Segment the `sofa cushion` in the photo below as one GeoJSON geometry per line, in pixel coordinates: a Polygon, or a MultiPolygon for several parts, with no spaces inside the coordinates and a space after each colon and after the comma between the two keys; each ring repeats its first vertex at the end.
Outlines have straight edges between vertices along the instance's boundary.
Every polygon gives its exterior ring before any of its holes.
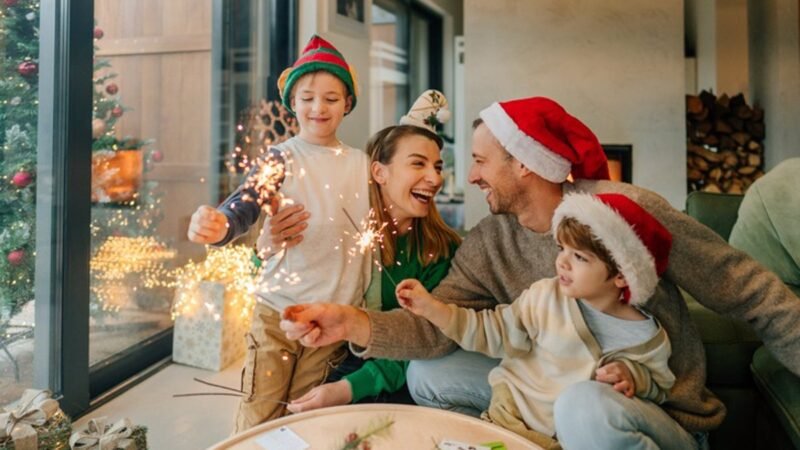
{"type": "Polygon", "coordinates": [[[749,367],[754,352],[761,345],[761,341],[745,322],[732,319],[716,313],[702,306],[686,292],[682,292],[685,299],[692,319],[700,334],[705,347],[707,363],[707,384],[712,391],[718,387],[752,387],[753,383],[749,367]]]}
{"type": "Polygon", "coordinates": [[[734,194],[722,194],[697,191],[691,193],[687,196],[686,203],[686,213],[701,223],[710,228],[718,234],[724,239],[727,240],[737,219],[737,215],[743,196],[734,194]]]}
{"type": "Polygon", "coordinates": [[[755,353],[751,367],[756,386],[761,392],[782,425],[784,430],[796,448],[800,448],[800,378],[796,376],[774,359],[765,347],[760,347],[755,353]]]}

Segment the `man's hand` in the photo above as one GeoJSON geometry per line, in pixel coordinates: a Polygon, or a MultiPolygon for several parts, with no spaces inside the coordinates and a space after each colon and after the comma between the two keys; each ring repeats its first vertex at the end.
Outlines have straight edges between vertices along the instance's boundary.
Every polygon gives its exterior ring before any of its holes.
{"type": "Polygon", "coordinates": [[[304,346],[313,347],[320,347],[346,340],[365,348],[369,343],[371,330],[368,316],[364,311],[348,305],[318,303],[320,304],[305,304],[289,306],[283,310],[280,328],[285,332],[288,339],[300,341],[304,346]]]}
{"type": "Polygon", "coordinates": [[[634,396],[636,389],[633,377],[628,367],[623,363],[619,361],[612,361],[597,369],[595,375],[597,381],[611,384],[615,390],[630,398],[634,396]]]}
{"type": "Polygon", "coordinates": [[[211,206],[205,205],[199,207],[191,217],[191,221],[187,233],[189,240],[196,243],[205,244],[215,244],[223,240],[227,234],[229,226],[228,220],[226,216],[211,206]]]}
{"type": "Polygon", "coordinates": [[[349,404],[352,400],[352,388],[349,382],[345,380],[341,380],[336,382],[323,384],[314,388],[304,395],[297,399],[292,401],[287,407],[290,412],[295,413],[303,412],[325,407],[335,406],[349,404]]]}
{"type": "MultiPolygon", "coordinates": [[[[308,225],[307,221],[310,217],[310,213],[304,210],[303,204],[296,204],[283,208],[271,216],[269,222],[271,240],[274,248],[290,248],[299,244],[304,239],[302,234],[308,225]]],[[[277,205],[273,206],[277,209],[277,205]]]]}

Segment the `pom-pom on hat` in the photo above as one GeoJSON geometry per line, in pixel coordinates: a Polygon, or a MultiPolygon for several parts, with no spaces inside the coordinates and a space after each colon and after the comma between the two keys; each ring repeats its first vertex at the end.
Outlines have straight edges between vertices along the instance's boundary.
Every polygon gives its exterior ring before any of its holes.
{"type": "Polygon", "coordinates": [[[428,129],[433,133],[437,132],[436,127],[445,123],[449,120],[451,115],[446,97],[439,90],[429,89],[421,94],[411,107],[407,114],[401,117],[399,121],[400,125],[412,125],[428,129]]]}
{"type": "Polygon", "coordinates": [[[640,305],[653,295],[660,276],[666,271],[672,243],[672,235],[659,221],[631,199],[623,195],[611,193],[594,195],[582,193],[567,194],[553,215],[552,228],[555,232],[559,223],[566,217],[571,217],[590,228],[593,236],[599,240],[612,256],[628,285],[623,291],[623,302],[640,305]]]}
{"type": "Polygon", "coordinates": [[[289,112],[294,113],[291,104],[291,95],[294,84],[304,75],[311,72],[322,70],[329,72],[341,80],[346,86],[348,94],[352,96],[352,104],[349,112],[355,108],[358,94],[356,70],[346,62],[343,55],[329,42],[315,34],[309,41],[301,55],[292,67],[285,69],[281,74],[277,83],[282,102],[289,112]]]}
{"type": "Polygon", "coordinates": [[[544,97],[532,97],[504,102],[496,102],[480,112],[480,116],[493,135],[507,151],[529,169],[548,181],[560,183],[566,180],[571,172],[574,179],[609,179],[606,156],[597,138],[589,128],[576,118],[567,113],[557,102],[544,97]]]}

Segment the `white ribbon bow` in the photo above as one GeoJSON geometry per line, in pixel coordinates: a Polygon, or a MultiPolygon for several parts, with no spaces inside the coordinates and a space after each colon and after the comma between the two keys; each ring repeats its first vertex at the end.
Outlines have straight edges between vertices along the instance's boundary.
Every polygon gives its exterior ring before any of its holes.
{"type": "Polygon", "coordinates": [[[21,398],[13,409],[6,409],[0,416],[0,439],[11,438],[16,450],[35,450],[38,446],[38,438],[37,431],[33,428],[44,425],[59,409],[59,403],[51,398],[51,392],[47,390],[26,389],[21,398]]]}
{"type": "Polygon", "coordinates": [[[106,425],[106,416],[89,420],[86,430],[73,433],[70,439],[70,448],[84,450],[114,450],[120,447],[127,448],[133,441],[129,438],[133,432],[133,428],[131,422],[128,418],[124,418],[111,425],[106,425]]]}

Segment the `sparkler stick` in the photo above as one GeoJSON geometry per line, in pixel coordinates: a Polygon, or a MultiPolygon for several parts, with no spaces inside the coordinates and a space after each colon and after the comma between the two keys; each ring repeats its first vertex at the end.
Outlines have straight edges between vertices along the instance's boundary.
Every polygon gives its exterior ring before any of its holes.
{"type": "MultiPolygon", "coordinates": [[[[224,389],[232,392],[207,392],[195,393],[173,394],[173,398],[189,397],[196,396],[230,396],[241,397],[244,395],[244,391],[229,387],[208,382],[195,377],[193,380],[200,383],[216,388],[224,389]]],[[[267,399],[260,399],[275,403],[285,405],[289,405],[289,402],[279,400],[267,399]]]]}
{"type": "MultiPolygon", "coordinates": [[[[345,215],[356,230],[359,244],[363,248],[370,247],[374,250],[375,239],[380,238],[379,230],[370,229],[362,231],[344,207],[342,209],[345,215]]],[[[391,283],[396,287],[397,283],[390,274],[389,272],[379,259],[378,257],[373,255],[373,259],[387,276],[391,283]]]]}

